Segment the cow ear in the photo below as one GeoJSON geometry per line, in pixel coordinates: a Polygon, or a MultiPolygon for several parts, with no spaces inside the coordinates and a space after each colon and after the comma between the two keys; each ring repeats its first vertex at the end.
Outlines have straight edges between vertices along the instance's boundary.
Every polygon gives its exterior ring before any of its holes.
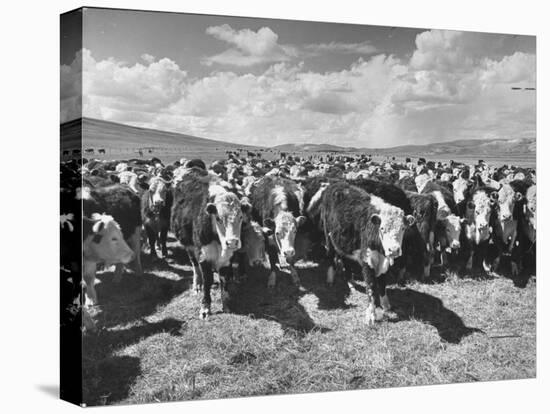
{"type": "Polygon", "coordinates": [[[409,226],[413,226],[415,224],[416,220],[414,216],[412,215],[407,215],[406,217],[406,221],[408,225],[409,226]]]}
{"type": "Polygon", "coordinates": [[[523,197],[523,196],[520,192],[516,192],[515,195],[515,200],[517,201],[521,201],[523,197]]]}
{"type": "Polygon", "coordinates": [[[496,191],[492,191],[494,192],[491,192],[489,197],[494,201],[498,199],[498,192],[496,191]]]}
{"type": "Polygon", "coordinates": [[[379,215],[377,214],[372,214],[370,217],[370,219],[371,223],[377,226],[379,226],[381,223],[381,219],[379,215]]]}
{"type": "Polygon", "coordinates": [[[217,209],[215,204],[213,203],[208,203],[206,207],[206,210],[207,214],[212,215],[217,215],[217,209]]]}
{"type": "Polygon", "coordinates": [[[305,222],[306,221],[306,217],[304,216],[300,216],[296,218],[297,227],[298,227],[302,226],[305,222]]]}
{"type": "Polygon", "coordinates": [[[249,198],[244,197],[243,198],[241,201],[241,209],[244,214],[249,214],[252,208],[252,207],[248,199],[249,198]]]}
{"type": "Polygon", "coordinates": [[[116,175],[115,174],[111,174],[109,178],[110,178],[110,180],[114,183],[118,183],[120,182],[120,178],[116,175]]]}
{"type": "Polygon", "coordinates": [[[268,237],[272,235],[273,234],[273,230],[271,228],[267,227],[262,227],[262,229],[261,229],[263,234],[268,237]]]}
{"type": "Polygon", "coordinates": [[[272,230],[274,230],[275,226],[275,222],[271,219],[270,218],[266,218],[265,220],[264,218],[263,225],[266,227],[272,230]]]}
{"type": "Polygon", "coordinates": [[[100,234],[95,234],[92,239],[93,242],[97,244],[99,244],[100,243],[102,239],[102,235],[100,234]]]}
{"type": "Polygon", "coordinates": [[[475,209],[475,204],[471,201],[470,200],[467,204],[467,208],[471,210],[475,209]]]}

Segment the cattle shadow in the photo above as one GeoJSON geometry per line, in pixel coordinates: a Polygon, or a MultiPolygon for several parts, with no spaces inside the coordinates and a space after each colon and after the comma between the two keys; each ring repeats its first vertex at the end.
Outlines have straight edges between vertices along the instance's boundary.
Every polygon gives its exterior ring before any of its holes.
{"type": "Polygon", "coordinates": [[[318,303],[317,308],[321,310],[348,309],[355,307],[355,305],[347,303],[347,299],[351,292],[347,282],[343,275],[336,275],[333,286],[328,286],[326,282],[327,264],[323,261],[306,267],[302,266],[297,268],[301,283],[304,288],[318,298],[318,303]]]}
{"type": "Polygon", "coordinates": [[[273,289],[267,289],[268,270],[256,269],[252,272],[248,272],[249,279],[239,282],[235,290],[235,299],[231,309],[231,313],[244,315],[276,322],[280,324],[285,333],[302,336],[314,330],[319,330],[324,333],[330,330],[329,328],[318,326],[298,300],[307,293],[293,284],[290,279],[290,275],[278,271],[277,278],[277,286],[273,289]]]}
{"type": "Polygon", "coordinates": [[[435,327],[441,339],[446,342],[457,344],[465,337],[473,333],[478,332],[483,333],[483,331],[477,328],[467,327],[456,313],[444,307],[443,303],[440,299],[425,293],[419,292],[408,288],[402,289],[393,289],[389,288],[387,292],[393,311],[397,314],[398,318],[395,322],[406,320],[419,320],[427,323],[435,327]]]}
{"type": "Polygon", "coordinates": [[[158,307],[166,304],[189,289],[192,284],[192,271],[183,269],[183,266],[176,265],[176,260],[159,260],[154,262],[142,261],[146,270],[141,276],[126,272],[118,283],[114,281],[113,272],[104,272],[96,276],[102,282],[95,286],[99,300],[99,304],[94,311],[94,318],[98,321],[100,326],[109,327],[139,319],[155,313],[158,307]]]}
{"type": "Polygon", "coordinates": [[[113,404],[128,397],[131,387],[137,378],[141,375],[140,358],[126,355],[116,355],[114,351],[137,343],[146,338],[159,333],[167,332],[174,336],[180,336],[182,329],[186,328],[185,324],[176,319],[169,318],[153,323],[147,323],[124,330],[103,330],[96,334],[90,334],[83,337],[82,359],[83,401],[90,406],[113,404]]]}

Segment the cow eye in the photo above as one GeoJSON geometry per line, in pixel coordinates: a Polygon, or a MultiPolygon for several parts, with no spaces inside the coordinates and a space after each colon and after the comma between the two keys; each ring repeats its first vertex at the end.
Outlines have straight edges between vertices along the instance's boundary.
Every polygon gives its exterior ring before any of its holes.
{"type": "Polygon", "coordinates": [[[110,240],[115,241],[119,240],[115,237],[114,237],[110,240]]]}

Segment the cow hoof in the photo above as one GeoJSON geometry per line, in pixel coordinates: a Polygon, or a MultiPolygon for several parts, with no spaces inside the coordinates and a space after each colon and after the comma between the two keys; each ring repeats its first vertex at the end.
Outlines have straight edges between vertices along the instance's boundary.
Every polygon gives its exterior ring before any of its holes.
{"type": "Polygon", "coordinates": [[[202,306],[199,315],[201,319],[206,320],[211,314],[211,312],[210,307],[202,306]]]}
{"type": "Polygon", "coordinates": [[[516,262],[511,262],[511,273],[513,277],[517,277],[519,274],[519,268],[516,262]]]}
{"type": "Polygon", "coordinates": [[[367,307],[366,316],[366,322],[367,326],[372,326],[375,324],[376,320],[376,315],[375,308],[373,304],[372,304],[367,307]]]}
{"type": "Polygon", "coordinates": [[[383,319],[387,320],[394,321],[398,319],[398,317],[397,313],[391,310],[383,310],[383,319]]]}
{"type": "Polygon", "coordinates": [[[268,279],[268,283],[267,285],[268,289],[272,289],[275,287],[276,281],[276,276],[274,272],[273,272],[269,275],[268,279]]]}
{"type": "Polygon", "coordinates": [[[492,269],[490,264],[489,264],[484,260],[482,264],[483,268],[485,272],[486,273],[487,273],[491,272],[491,268],[492,269]]]}

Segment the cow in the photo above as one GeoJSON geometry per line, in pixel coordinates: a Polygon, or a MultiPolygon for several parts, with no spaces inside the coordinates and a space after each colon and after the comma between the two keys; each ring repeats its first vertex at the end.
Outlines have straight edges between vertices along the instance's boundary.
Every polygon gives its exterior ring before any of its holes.
{"type": "Polygon", "coordinates": [[[69,150],[63,150],[62,155],[64,156],[68,156],[70,154],[69,150]]]}
{"type": "Polygon", "coordinates": [[[141,214],[144,228],[149,242],[150,256],[157,259],[156,247],[157,241],[161,249],[162,257],[167,257],[167,248],[166,244],[168,231],[170,226],[170,216],[172,204],[172,197],[171,182],[161,177],[152,177],[148,183],[149,187],[141,196],[141,214]]]}
{"type": "MultiPolygon", "coordinates": [[[[136,276],[143,273],[141,262],[141,230],[142,224],[140,202],[140,198],[126,186],[119,184],[115,184],[102,187],[91,188],[84,186],[78,190],[77,198],[82,200],[84,214],[89,217],[94,213],[111,215],[118,224],[122,232],[124,239],[134,252],[134,268],[136,276]]],[[[113,281],[119,282],[122,276],[123,268],[123,264],[117,264],[113,281]]]]}
{"type": "Polygon", "coordinates": [[[79,149],[73,149],[72,151],[72,155],[79,155],[81,154],[81,150],[79,149]]]}
{"type": "Polygon", "coordinates": [[[454,201],[453,194],[448,187],[432,181],[425,184],[422,194],[430,194],[434,196],[437,201],[438,207],[436,217],[436,225],[434,230],[435,242],[435,246],[440,251],[441,265],[445,266],[447,263],[447,252],[458,254],[460,247],[460,237],[463,220],[456,213],[456,205],[454,201]]]}
{"type": "Polygon", "coordinates": [[[516,248],[518,221],[521,210],[521,203],[523,195],[519,188],[521,182],[515,182],[507,183],[502,184],[498,192],[497,202],[495,203],[496,217],[493,228],[494,236],[493,238],[494,244],[497,249],[497,256],[493,263],[494,270],[497,271],[502,257],[502,255],[511,255],[511,268],[512,276],[518,276],[518,261],[517,253],[520,251],[516,248]]]}
{"type": "MultiPolygon", "coordinates": [[[[353,262],[361,266],[362,274],[367,284],[367,325],[371,325],[376,321],[375,308],[380,305],[384,312],[389,312],[391,307],[385,290],[385,280],[384,275],[392,264],[394,259],[401,255],[401,245],[405,228],[414,222],[413,216],[405,216],[403,210],[386,203],[378,197],[370,195],[360,188],[345,182],[338,182],[330,185],[323,191],[321,206],[321,216],[329,260],[339,257],[353,262]]],[[[329,262],[327,273],[327,282],[334,278],[335,272],[333,262],[329,262]]]]}
{"type": "MultiPolygon", "coordinates": [[[[414,192],[407,191],[406,194],[411,204],[416,222],[416,226],[420,235],[422,242],[422,248],[421,246],[423,268],[422,279],[429,278],[431,271],[431,266],[434,260],[434,247],[435,229],[437,217],[438,205],[437,199],[432,194],[418,194],[414,192]]],[[[411,230],[407,229],[404,238],[404,246],[408,245],[410,240],[414,242],[414,235],[411,230]]]]}
{"type": "Polygon", "coordinates": [[[97,294],[94,288],[97,264],[102,263],[108,266],[109,265],[120,263],[129,263],[134,256],[134,252],[125,241],[120,227],[113,217],[105,214],[93,213],[90,218],[83,216],[83,238],[82,245],[83,267],[83,279],[86,285],[86,305],[90,306],[98,303],[97,294]]]}
{"type": "Polygon", "coordinates": [[[106,152],[106,150],[104,149],[98,149],[98,153],[101,154],[105,154],[106,152]]]}
{"type": "Polygon", "coordinates": [[[199,315],[202,319],[206,319],[211,313],[211,297],[210,292],[213,281],[213,270],[219,273],[223,312],[229,311],[231,306],[230,285],[232,274],[232,266],[231,261],[234,253],[241,248],[241,228],[243,220],[243,213],[249,213],[251,206],[247,203],[242,203],[234,193],[228,191],[204,169],[197,167],[192,167],[181,179],[175,187],[171,214],[170,227],[175,236],[188,253],[193,269],[193,277],[195,293],[199,291],[202,284],[203,293],[199,315]]]}
{"type": "Polygon", "coordinates": [[[90,154],[94,154],[94,149],[92,148],[87,148],[89,149],[85,149],[85,153],[90,154]]]}
{"type": "Polygon", "coordinates": [[[293,181],[281,177],[265,176],[255,184],[251,190],[250,198],[252,206],[252,218],[273,231],[273,235],[269,239],[268,253],[270,262],[271,270],[268,280],[268,288],[273,288],[276,283],[276,264],[289,267],[293,282],[299,285],[299,277],[294,265],[296,259],[294,243],[298,228],[306,222],[306,217],[302,215],[303,209],[303,190],[293,181]]]}
{"type": "Polygon", "coordinates": [[[486,263],[486,258],[489,241],[492,234],[492,225],[494,221],[494,205],[498,197],[498,192],[491,188],[483,185],[478,182],[471,191],[466,200],[463,224],[462,239],[462,245],[466,258],[465,270],[470,273],[474,267],[474,259],[482,262],[484,270],[488,271],[489,267],[486,263]]]}

